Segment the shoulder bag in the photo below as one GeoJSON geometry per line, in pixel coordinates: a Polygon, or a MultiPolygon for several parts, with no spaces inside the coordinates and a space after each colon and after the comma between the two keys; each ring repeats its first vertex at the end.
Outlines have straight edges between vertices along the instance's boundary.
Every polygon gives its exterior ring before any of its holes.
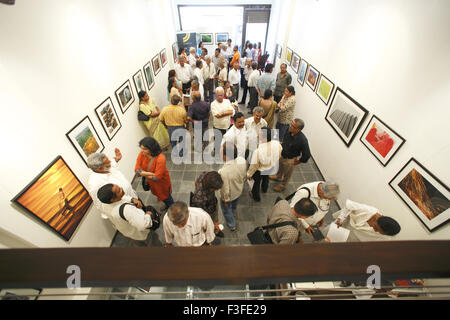
{"type": "Polygon", "coordinates": [[[257,227],[251,232],[247,234],[247,236],[251,244],[273,244],[272,240],[270,238],[269,234],[265,230],[284,226],[291,225],[297,228],[297,224],[295,222],[291,221],[287,221],[285,222],[257,227]]]}
{"type": "MultiPolygon", "coordinates": [[[[152,217],[151,215],[152,222],[152,226],[148,229],[152,230],[155,230],[159,228],[161,220],[160,214],[158,212],[154,207],[150,206],[144,206],[144,204],[142,209],[145,213],[148,211],[152,212],[152,217]]],[[[123,212],[126,205],[131,205],[136,207],[137,206],[133,203],[123,203],[119,208],[119,214],[122,219],[128,221],[125,217],[123,212]]]]}

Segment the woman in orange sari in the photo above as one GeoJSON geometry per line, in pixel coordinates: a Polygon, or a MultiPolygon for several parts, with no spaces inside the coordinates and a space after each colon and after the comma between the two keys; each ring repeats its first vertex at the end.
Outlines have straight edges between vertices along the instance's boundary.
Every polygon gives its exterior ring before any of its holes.
{"type": "Polygon", "coordinates": [[[151,137],[145,137],[138,143],[142,151],[141,151],[138,156],[135,167],[135,171],[139,170],[141,176],[146,177],[150,186],[150,190],[157,198],[159,202],[164,202],[164,205],[159,209],[163,211],[167,209],[174,203],[174,201],[171,195],[172,191],[170,176],[166,166],[166,160],[165,156],[162,152],[161,147],[155,139],[151,137]]]}

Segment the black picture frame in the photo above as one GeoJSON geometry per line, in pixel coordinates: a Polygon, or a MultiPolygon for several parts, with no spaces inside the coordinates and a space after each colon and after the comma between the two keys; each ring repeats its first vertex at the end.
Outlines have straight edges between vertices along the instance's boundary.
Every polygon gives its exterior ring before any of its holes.
{"type": "Polygon", "coordinates": [[[302,59],[301,60],[299,64],[299,69],[297,79],[297,81],[303,88],[306,77],[307,72],[309,65],[309,64],[306,60],[302,59]],[[305,71],[303,73],[302,70],[304,70],[305,71]],[[303,68],[304,65],[304,69],[303,68]]]}
{"type": "Polygon", "coordinates": [[[306,73],[306,77],[305,80],[308,86],[308,88],[309,86],[314,93],[315,91],[321,74],[315,67],[310,64],[309,65],[306,73]],[[309,80],[309,78],[311,70],[315,73],[316,73],[316,77],[314,85],[311,84],[309,80]]]}
{"type": "Polygon", "coordinates": [[[327,111],[325,119],[347,147],[349,147],[363,124],[368,114],[368,110],[367,110],[338,86],[334,93],[332,101],[327,111]]]}
{"type": "Polygon", "coordinates": [[[86,116],[80,121],[66,133],[66,136],[87,166],[87,159],[90,154],[97,152],[102,152],[105,148],[105,147],[98,134],[89,117],[90,116],[86,116]],[[89,147],[93,145],[95,146],[94,141],[99,147],[96,149],[89,147]],[[84,149],[89,149],[89,153],[88,155],[84,149]],[[79,135],[84,132],[83,136],[79,135]],[[89,128],[89,132],[85,130],[89,128]],[[88,135],[90,131],[91,135],[88,135]],[[95,141],[91,139],[94,138],[95,141]]]}
{"type": "Polygon", "coordinates": [[[160,60],[162,65],[161,69],[162,67],[163,69],[168,62],[167,53],[166,54],[166,50],[165,47],[162,51],[161,49],[160,56],[160,60]]]}
{"type": "Polygon", "coordinates": [[[294,51],[292,56],[291,63],[291,67],[295,73],[296,74],[298,73],[299,65],[300,67],[301,57],[296,53],[294,51]],[[296,60],[297,64],[295,66],[294,64],[296,60]]]}
{"type": "Polygon", "coordinates": [[[130,81],[128,79],[115,91],[115,95],[120,107],[122,114],[126,114],[125,113],[133,103],[135,99],[131,85],[130,81]],[[125,101],[125,105],[123,105],[124,102],[121,100],[126,99],[125,95],[125,91],[127,88],[130,95],[130,100],[126,101],[125,101]]]}
{"type": "Polygon", "coordinates": [[[13,204],[24,210],[40,223],[54,232],[65,241],[69,241],[82,221],[93,201],[85,187],[68,165],[61,155],[59,155],[48,165],[23,189],[11,200],[13,204]]]}
{"type": "Polygon", "coordinates": [[[112,99],[109,97],[103,101],[99,106],[95,108],[95,112],[110,142],[120,129],[122,126],[120,120],[116,111],[113,104],[112,99]],[[111,117],[117,119],[117,128],[114,128],[114,123],[115,122],[111,123],[111,117]],[[109,102],[110,108],[107,108],[109,102]],[[104,119],[106,115],[107,119],[104,119]],[[112,125],[108,125],[109,122],[112,125]],[[111,126],[113,130],[110,129],[111,126]]]}
{"type": "Polygon", "coordinates": [[[372,116],[367,125],[360,138],[361,143],[365,146],[384,167],[388,165],[388,164],[397,153],[404,144],[406,140],[390,127],[375,115],[372,116]],[[387,134],[388,134],[393,143],[391,148],[392,152],[389,151],[384,157],[380,152],[379,147],[378,149],[369,142],[366,138],[371,130],[369,128],[377,123],[381,125],[379,125],[380,130],[382,130],[387,134]],[[389,155],[385,162],[382,159],[389,155]]]}
{"type": "MultiPolygon", "coordinates": [[[[426,229],[429,232],[434,232],[445,225],[450,221],[450,210],[449,206],[450,188],[446,185],[414,158],[412,157],[399,171],[390,181],[389,185],[400,198],[414,214],[426,229]],[[432,209],[436,211],[445,209],[445,211],[439,213],[433,217],[428,217],[426,213],[420,208],[414,200],[421,201],[421,208],[432,209]],[[407,193],[412,193],[412,198],[409,194],[407,193]],[[416,188],[418,186],[421,188],[416,188]]],[[[432,212],[427,213],[432,215],[432,212]]]]}
{"type": "Polygon", "coordinates": [[[156,75],[160,72],[162,68],[162,64],[160,60],[160,55],[158,52],[158,54],[154,56],[152,60],[153,72],[156,79],[156,75]]]}
{"type": "Polygon", "coordinates": [[[328,105],[328,104],[331,99],[330,99],[333,95],[333,91],[335,88],[335,84],[325,76],[322,74],[320,74],[320,75],[317,86],[316,91],[315,91],[318,96],[322,102],[326,105],[328,105]],[[328,98],[329,99],[324,98],[320,93],[319,95],[320,88],[322,81],[322,79],[324,79],[332,85],[328,98]]]}
{"type": "Polygon", "coordinates": [[[291,66],[292,56],[293,58],[293,52],[294,54],[293,50],[288,47],[287,46],[286,55],[286,61],[289,66],[291,66]]]}
{"type": "Polygon", "coordinates": [[[142,89],[142,91],[147,92],[146,85],[146,81],[144,78],[142,71],[139,69],[133,76],[133,80],[137,95],[142,89]],[[142,88],[139,87],[139,78],[141,78],[142,88]]]}
{"type": "Polygon", "coordinates": [[[153,69],[150,61],[143,66],[144,79],[145,78],[149,92],[152,89],[155,84],[155,80],[152,69],[153,69]]]}

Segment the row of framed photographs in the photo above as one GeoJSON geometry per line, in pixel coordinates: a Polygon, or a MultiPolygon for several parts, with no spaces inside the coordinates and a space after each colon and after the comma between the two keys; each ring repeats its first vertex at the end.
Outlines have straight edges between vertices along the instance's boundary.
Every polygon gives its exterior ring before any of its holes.
{"type": "Polygon", "coordinates": [[[229,38],[229,34],[227,33],[215,33],[215,37],[213,37],[213,33],[200,33],[200,41],[202,41],[204,45],[212,45],[222,43],[226,43],[229,38]],[[214,40],[215,38],[215,42],[214,44],[214,40]]]}
{"type": "MultiPolygon", "coordinates": [[[[390,186],[430,232],[434,231],[439,227],[450,221],[450,200],[449,188],[415,159],[411,158],[389,183],[390,186]]],[[[286,57],[287,62],[298,76],[297,80],[302,87],[305,82],[316,93],[325,105],[327,105],[334,90],[334,95],[329,106],[325,119],[348,148],[362,126],[369,112],[359,103],[339,87],[334,89],[335,84],[289,48],[287,48],[286,57]]],[[[372,116],[361,136],[360,140],[382,165],[386,166],[404,144],[407,141],[375,115],[372,116]]]]}
{"type": "MultiPolygon", "coordinates": [[[[68,139],[86,164],[90,154],[103,151],[105,147],[90,119],[87,115],[71,129],[66,134],[68,139]]],[[[159,53],[153,59],[144,65],[143,70],[139,70],[132,76],[135,87],[135,91],[138,93],[142,91],[146,92],[152,89],[155,83],[154,78],[167,63],[167,59],[166,50],[164,49],[159,53]]],[[[120,129],[122,125],[119,118],[111,98],[107,97],[98,107],[95,108],[95,112],[110,142],[120,129]]],[[[126,80],[115,92],[116,98],[123,115],[135,101],[135,98],[130,80],[126,80]]]]}

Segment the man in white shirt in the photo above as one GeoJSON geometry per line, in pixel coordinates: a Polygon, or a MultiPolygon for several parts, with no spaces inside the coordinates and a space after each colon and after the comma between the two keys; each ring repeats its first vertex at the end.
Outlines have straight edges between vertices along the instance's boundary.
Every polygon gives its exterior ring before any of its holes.
{"type": "Polygon", "coordinates": [[[246,162],[244,158],[238,156],[238,152],[235,144],[227,142],[223,144],[222,151],[222,157],[224,164],[222,168],[218,172],[222,178],[223,184],[220,190],[221,208],[227,225],[231,231],[236,231],[236,221],[234,215],[236,214],[238,202],[243,190],[246,177],[246,162]]]}
{"type": "Polygon", "coordinates": [[[128,202],[132,202],[142,207],[142,203],[138,200],[138,196],[136,192],[132,187],[130,182],[125,177],[117,168],[117,163],[121,160],[122,156],[120,150],[116,147],[114,161],[111,161],[104,153],[95,153],[90,155],[87,160],[88,166],[92,171],[89,177],[87,187],[95,206],[101,213],[102,219],[108,219],[108,211],[111,210],[111,206],[106,206],[97,199],[97,190],[104,185],[109,183],[118,185],[125,191],[124,200],[128,202]]]}
{"type": "Polygon", "coordinates": [[[202,99],[203,101],[204,99],[204,87],[203,68],[203,64],[201,60],[197,61],[196,62],[194,72],[194,79],[197,79],[199,86],[199,92],[201,93],[202,99]]]}
{"type": "Polygon", "coordinates": [[[254,150],[258,147],[259,141],[259,132],[262,127],[267,127],[267,122],[262,118],[263,112],[264,114],[264,109],[260,107],[256,107],[253,111],[253,117],[248,117],[250,118],[245,119],[245,128],[247,131],[248,139],[249,159],[251,159],[251,155],[254,150]]]}
{"type": "Polygon", "coordinates": [[[214,101],[213,99],[214,93],[214,81],[216,73],[216,69],[214,64],[213,64],[211,59],[210,56],[205,56],[206,64],[203,69],[204,84],[204,88],[205,100],[206,101],[210,103],[214,101]]]}
{"type": "Polygon", "coordinates": [[[224,87],[224,85],[228,78],[228,71],[226,62],[224,56],[220,56],[220,59],[219,68],[217,80],[218,80],[218,87],[224,87]]]}
{"type": "Polygon", "coordinates": [[[133,203],[128,202],[124,198],[125,193],[122,187],[115,184],[107,184],[99,188],[96,196],[102,203],[111,207],[107,214],[109,219],[120,233],[129,238],[138,241],[136,244],[140,246],[146,246],[147,242],[146,240],[149,234],[149,228],[152,227],[152,211],[145,211],[141,208],[139,208],[133,203]],[[122,214],[120,213],[122,206],[122,214]]]}
{"type": "Polygon", "coordinates": [[[239,63],[235,62],[233,65],[233,68],[229,71],[228,80],[230,83],[232,92],[234,100],[237,101],[239,94],[239,89],[240,77],[241,77],[239,69],[239,63]]]}
{"type": "Polygon", "coordinates": [[[252,62],[253,60],[253,54],[252,50],[253,48],[253,44],[249,43],[248,46],[245,51],[247,54],[247,58],[249,58],[252,62]]]}
{"type": "Polygon", "coordinates": [[[256,87],[257,82],[260,76],[260,71],[256,69],[258,68],[258,63],[256,62],[252,62],[252,70],[249,76],[248,85],[250,97],[250,102],[249,100],[248,108],[250,108],[250,112],[252,112],[254,108],[258,105],[259,97],[256,87]]]}
{"type": "Polygon", "coordinates": [[[216,89],[216,99],[211,105],[211,112],[213,116],[213,123],[215,142],[214,141],[215,154],[219,156],[219,152],[223,135],[224,135],[230,126],[231,122],[231,117],[234,113],[234,109],[231,103],[228,99],[224,99],[224,90],[221,86],[216,89]]]}
{"type": "Polygon", "coordinates": [[[188,60],[189,64],[193,70],[195,68],[197,59],[196,56],[196,49],[193,47],[191,47],[189,51],[190,53],[188,57],[188,60]]]}
{"type": "Polygon", "coordinates": [[[263,193],[267,193],[269,182],[269,175],[278,171],[278,165],[282,150],[282,146],[278,140],[272,140],[272,130],[266,126],[258,130],[258,139],[260,142],[258,148],[253,152],[251,157],[249,157],[250,161],[250,166],[247,175],[247,179],[253,182],[252,190],[249,194],[252,199],[258,202],[260,201],[260,189],[263,193]]]}
{"type": "Polygon", "coordinates": [[[345,208],[333,214],[333,217],[337,219],[335,222],[339,227],[342,226],[349,229],[351,231],[347,242],[358,241],[391,241],[390,237],[400,233],[401,228],[397,221],[389,217],[381,215],[378,209],[374,207],[347,200],[345,206],[345,208]],[[348,221],[345,220],[349,217],[348,221]]]}
{"type": "Polygon", "coordinates": [[[177,79],[181,81],[183,89],[183,93],[186,94],[188,90],[191,86],[191,81],[193,77],[193,71],[190,65],[186,63],[184,55],[180,55],[179,58],[179,64],[176,65],[175,68],[177,79]]]}
{"type": "Polygon", "coordinates": [[[221,50],[220,53],[222,55],[228,60],[228,49],[226,45],[222,44],[221,50]]]}
{"type": "Polygon", "coordinates": [[[308,232],[311,235],[313,231],[311,227],[314,226],[322,227],[325,217],[329,210],[331,200],[336,200],[340,192],[338,183],[319,181],[302,185],[298,188],[290,203],[291,208],[293,208],[297,202],[303,198],[309,198],[318,208],[317,212],[312,216],[305,219],[300,219],[302,228],[308,232]]]}
{"type": "Polygon", "coordinates": [[[214,225],[210,215],[200,208],[189,207],[183,202],[177,200],[169,209],[163,220],[163,226],[166,242],[165,246],[173,246],[173,242],[174,240],[179,247],[197,247],[205,245],[211,245],[215,237],[214,230],[214,225]]]}
{"type": "Polygon", "coordinates": [[[237,145],[238,156],[245,159],[246,151],[248,143],[247,131],[245,128],[245,117],[241,112],[237,112],[233,117],[234,125],[230,128],[228,130],[224,136],[223,135],[222,146],[225,142],[237,145]]]}

